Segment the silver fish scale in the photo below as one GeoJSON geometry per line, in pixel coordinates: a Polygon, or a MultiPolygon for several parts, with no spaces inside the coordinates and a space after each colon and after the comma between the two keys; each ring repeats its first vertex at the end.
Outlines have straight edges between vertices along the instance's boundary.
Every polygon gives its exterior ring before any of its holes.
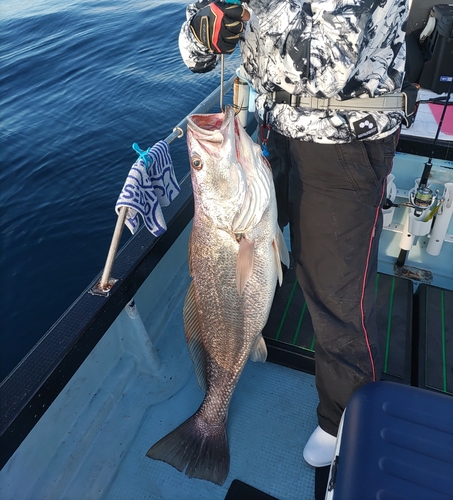
{"type": "Polygon", "coordinates": [[[277,281],[277,271],[272,243],[271,216],[272,210],[268,209],[261,222],[254,230],[255,246],[253,272],[246,285],[242,297],[238,294],[236,284],[236,262],[239,245],[234,234],[229,234],[214,227],[202,213],[195,216],[191,240],[191,266],[198,314],[204,347],[207,354],[207,376],[208,390],[200,412],[209,422],[220,422],[226,418],[228,406],[239,377],[253,347],[267,320],[277,281]]]}

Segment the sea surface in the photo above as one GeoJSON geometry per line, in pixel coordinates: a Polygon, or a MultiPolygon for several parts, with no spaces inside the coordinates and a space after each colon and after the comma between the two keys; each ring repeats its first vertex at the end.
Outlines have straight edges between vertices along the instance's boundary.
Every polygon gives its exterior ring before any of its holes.
{"type": "MultiPolygon", "coordinates": [[[[79,0],[62,2],[55,0],[0,0],[0,363],[0,381],[7,375],[90,283],[103,268],[116,221],[115,204],[130,168],[137,156],[131,146],[136,141],[143,150],[167,137],[178,123],[207,95],[220,84],[220,68],[203,75],[192,74],[183,63],[178,48],[178,33],[185,16],[186,2],[143,0],[79,0]]],[[[179,139],[170,145],[177,178],[181,179],[188,170],[186,139],[179,139]]],[[[238,56],[226,56],[226,76],[230,75],[237,66],[238,56]]],[[[122,244],[131,236],[125,228],[122,244]]]]}

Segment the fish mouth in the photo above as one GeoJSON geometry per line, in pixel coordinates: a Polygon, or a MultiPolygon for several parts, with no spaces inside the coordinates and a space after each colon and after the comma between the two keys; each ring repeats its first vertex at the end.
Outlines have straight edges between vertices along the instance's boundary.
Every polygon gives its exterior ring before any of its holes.
{"type": "Polygon", "coordinates": [[[190,155],[195,154],[200,154],[202,150],[210,156],[218,160],[222,155],[220,152],[221,147],[230,141],[234,135],[234,111],[231,106],[227,106],[224,113],[198,114],[191,115],[188,119],[187,126],[187,135],[190,155]]]}
{"type": "Polygon", "coordinates": [[[199,134],[206,135],[211,135],[212,132],[219,131],[225,119],[224,113],[217,113],[215,114],[196,114],[189,117],[188,121],[190,126],[193,131],[199,134]]]}
{"type": "Polygon", "coordinates": [[[235,115],[234,110],[231,106],[227,105],[225,108],[225,112],[206,114],[197,114],[191,115],[188,119],[188,126],[192,132],[205,138],[209,137],[211,138],[217,132],[221,132],[226,128],[228,128],[229,124],[234,118],[235,115]]]}

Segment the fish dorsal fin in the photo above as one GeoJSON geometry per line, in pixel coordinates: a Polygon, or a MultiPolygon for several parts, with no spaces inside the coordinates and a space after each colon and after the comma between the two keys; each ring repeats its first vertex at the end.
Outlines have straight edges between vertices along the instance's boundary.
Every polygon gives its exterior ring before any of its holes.
{"type": "Polygon", "coordinates": [[[254,247],[254,242],[250,241],[244,236],[242,236],[240,241],[238,255],[237,254],[236,277],[236,282],[238,294],[241,296],[245,287],[247,281],[252,274],[253,269],[254,247]]]}
{"type": "Polygon", "coordinates": [[[278,280],[281,287],[283,280],[283,274],[281,265],[281,261],[289,269],[290,263],[289,253],[281,230],[278,228],[277,234],[272,243],[274,250],[275,261],[277,266],[278,280]]]}
{"type": "Polygon", "coordinates": [[[267,348],[263,337],[262,334],[260,334],[255,344],[255,345],[250,354],[250,360],[254,362],[265,362],[267,358],[267,348]]]}
{"type": "Polygon", "coordinates": [[[205,392],[207,388],[207,380],[206,359],[205,350],[203,344],[196,306],[193,282],[192,281],[187,292],[183,308],[183,315],[185,332],[189,353],[193,362],[196,376],[200,387],[205,392]]]}

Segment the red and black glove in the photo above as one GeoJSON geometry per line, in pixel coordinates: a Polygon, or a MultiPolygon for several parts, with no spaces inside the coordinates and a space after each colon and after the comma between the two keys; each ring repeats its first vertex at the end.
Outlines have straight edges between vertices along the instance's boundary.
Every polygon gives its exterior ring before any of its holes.
{"type": "Polygon", "coordinates": [[[244,28],[244,21],[249,20],[249,14],[242,5],[215,1],[198,11],[192,20],[190,26],[195,38],[212,52],[218,54],[227,54],[233,52],[239,40],[240,34],[244,28]]]}

